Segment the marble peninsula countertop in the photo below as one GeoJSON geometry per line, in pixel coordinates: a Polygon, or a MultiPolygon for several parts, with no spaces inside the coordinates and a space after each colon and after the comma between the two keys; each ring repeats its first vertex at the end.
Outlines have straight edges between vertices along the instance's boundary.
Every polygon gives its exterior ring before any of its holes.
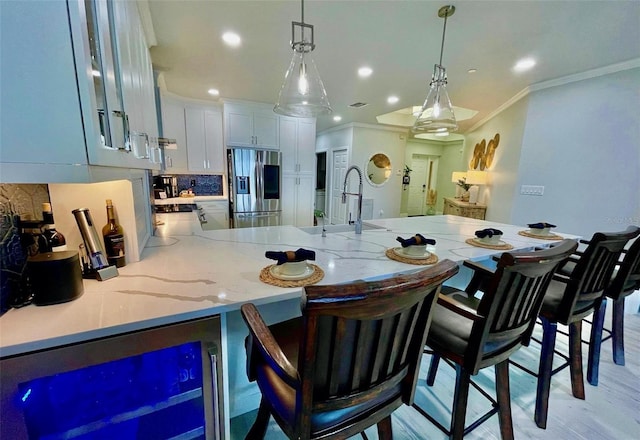
{"type": "MultiPolygon", "coordinates": [[[[448,215],[374,220],[365,223],[379,229],[365,229],[360,236],[352,232],[330,232],[323,238],[317,227],[313,234],[292,226],[269,227],[195,232],[191,235],[151,237],[142,253],[141,261],[120,268],[118,277],[106,281],[84,280],[84,294],[75,300],[62,304],[46,306],[31,305],[7,311],[0,319],[0,358],[118,334],[237,310],[245,302],[264,304],[300,297],[301,288],[280,288],[259,281],[260,269],[274,263],[263,256],[267,250],[294,250],[301,247],[316,251],[315,263],[323,269],[325,275],[320,284],[331,284],[394,273],[415,271],[423,267],[394,261],[385,256],[385,249],[399,246],[396,236],[407,238],[417,233],[436,239],[436,245],[429,249],[441,259],[449,259],[459,262],[467,259],[480,260],[502,251],[470,246],[465,240],[473,237],[476,230],[492,226],[505,232],[502,239],[519,250],[552,243],[552,241],[525,237],[517,234],[527,226],[516,226],[448,215]]],[[[566,238],[577,237],[559,232],[566,238]]]]}

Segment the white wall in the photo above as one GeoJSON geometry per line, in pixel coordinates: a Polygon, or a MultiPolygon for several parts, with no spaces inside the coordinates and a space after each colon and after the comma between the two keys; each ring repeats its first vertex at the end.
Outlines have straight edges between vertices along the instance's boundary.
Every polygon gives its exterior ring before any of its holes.
{"type": "MultiPolygon", "coordinates": [[[[500,140],[491,165],[487,170],[489,174],[489,184],[480,188],[479,201],[487,205],[486,219],[498,222],[507,223],[511,221],[513,202],[516,192],[516,186],[520,164],[522,140],[525,126],[529,99],[526,97],[518,101],[477,129],[467,135],[462,170],[467,170],[476,144],[483,140],[487,142],[494,137],[496,133],[500,133],[500,140]]],[[[534,221],[527,219],[527,224],[534,221]]]]}
{"type": "MultiPolygon", "coordinates": [[[[353,141],[350,165],[356,165],[366,172],[366,167],[372,155],[378,153],[384,153],[390,158],[392,171],[388,181],[381,186],[372,186],[364,176],[363,189],[363,198],[373,199],[373,219],[398,217],[400,212],[400,195],[402,191],[402,174],[398,175],[398,171],[402,171],[404,167],[404,158],[407,135],[404,130],[384,128],[378,128],[371,126],[355,126],[353,132],[353,141]]],[[[355,219],[355,212],[351,216],[355,219]]],[[[351,186],[352,189],[358,186],[351,186]]]]}
{"type": "Polygon", "coordinates": [[[465,150],[465,160],[468,165],[476,143],[483,139],[490,140],[497,132],[502,136],[490,172],[490,184],[480,192],[488,204],[487,220],[525,225],[530,222],[545,221],[557,224],[559,230],[590,237],[595,231],[614,231],[623,229],[630,224],[640,224],[640,111],[640,69],[636,68],[539,90],[531,93],[468,135],[465,150]],[[520,195],[520,185],[544,185],[544,196],[520,195]]]}
{"type": "Polygon", "coordinates": [[[613,231],[622,230],[631,223],[640,224],[640,87],[640,69],[637,68],[538,91],[530,95],[517,182],[517,189],[521,184],[544,185],[543,197],[515,194],[510,223],[523,224],[534,221],[548,221],[558,225],[558,229],[589,237],[596,231],[613,231]]]}
{"type": "MultiPolygon", "coordinates": [[[[373,187],[363,175],[363,199],[373,199],[373,218],[382,218],[397,217],[400,212],[401,176],[396,171],[404,169],[404,154],[407,135],[405,130],[386,127],[378,127],[371,125],[350,124],[335,129],[324,131],[318,134],[316,141],[316,152],[327,151],[327,200],[330,196],[331,174],[331,151],[343,149],[348,149],[349,165],[357,165],[364,172],[369,159],[372,154],[383,152],[391,159],[392,173],[389,181],[379,187],[373,187]]],[[[352,174],[350,188],[357,189],[357,176],[352,174]]],[[[353,202],[349,199],[348,204],[347,219],[353,207],[353,202]]],[[[350,217],[355,218],[355,211],[350,217]]]]}

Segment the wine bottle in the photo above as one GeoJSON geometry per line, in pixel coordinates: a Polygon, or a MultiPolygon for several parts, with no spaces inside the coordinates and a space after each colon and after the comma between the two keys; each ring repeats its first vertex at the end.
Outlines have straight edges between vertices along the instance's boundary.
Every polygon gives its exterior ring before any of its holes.
{"type": "Polygon", "coordinates": [[[106,199],[107,223],[102,229],[103,238],[108,261],[110,265],[114,265],[117,267],[122,267],[126,265],[125,256],[125,250],[124,231],[122,226],[118,223],[116,218],[113,204],[111,199],[106,199]]]}
{"type": "Polygon", "coordinates": [[[47,202],[43,203],[42,204],[43,224],[42,229],[43,231],[39,240],[39,253],[67,251],[67,247],[66,240],[63,234],[59,231],[57,231],[52,211],[51,204],[47,202]]]}

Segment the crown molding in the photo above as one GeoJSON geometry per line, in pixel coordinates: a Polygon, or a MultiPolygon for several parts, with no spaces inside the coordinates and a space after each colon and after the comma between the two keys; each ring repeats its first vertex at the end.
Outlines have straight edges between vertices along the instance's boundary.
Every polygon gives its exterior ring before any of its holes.
{"type": "Polygon", "coordinates": [[[510,107],[517,102],[531,93],[550,88],[615,73],[636,68],[640,68],[640,58],[630,60],[602,67],[538,83],[533,84],[523,89],[487,116],[472,126],[467,132],[472,132],[510,107]]]}

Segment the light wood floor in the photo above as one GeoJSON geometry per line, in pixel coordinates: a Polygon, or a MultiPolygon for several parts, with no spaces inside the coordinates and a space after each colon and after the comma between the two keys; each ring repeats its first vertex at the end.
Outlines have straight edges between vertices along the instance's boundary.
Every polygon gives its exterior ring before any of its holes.
{"type": "MultiPolygon", "coordinates": [[[[539,429],[533,420],[533,411],[535,399],[535,378],[511,366],[510,373],[513,421],[515,437],[522,439],[585,440],[623,440],[640,439],[640,316],[638,308],[640,304],[640,290],[626,299],[625,330],[625,346],[626,366],[614,365],[611,355],[611,343],[607,340],[603,345],[600,366],[600,379],[597,388],[586,383],[586,363],[585,367],[585,401],[572,398],[568,368],[553,376],[549,409],[549,418],[546,430],[539,429]]],[[[418,382],[416,402],[443,424],[448,426],[454,381],[454,370],[441,362],[435,385],[428,388],[423,379],[418,382]]],[[[391,416],[395,440],[439,440],[447,437],[413,408],[402,406],[391,416]]],[[[231,440],[243,439],[256,416],[256,411],[231,419],[231,440]]],[[[467,439],[500,439],[497,416],[494,416],[468,435],[467,439]]],[[[467,424],[489,408],[489,403],[474,389],[470,392],[467,416],[467,424]]],[[[520,350],[513,359],[535,370],[539,354],[539,344],[533,344],[520,350]]],[[[475,377],[475,381],[492,395],[494,388],[494,368],[485,368],[475,377]]],[[[266,436],[268,440],[287,439],[272,419],[266,436]]],[[[421,377],[425,378],[430,356],[425,355],[422,362],[421,377]]],[[[558,334],[557,347],[566,352],[566,337],[558,334]]],[[[375,427],[366,431],[368,439],[377,439],[375,427]]],[[[589,326],[584,324],[583,333],[587,338],[589,326]]],[[[606,327],[610,320],[610,305],[607,311],[606,327]]],[[[587,345],[583,345],[583,359],[586,360],[587,345]]],[[[540,326],[535,330],[541,335],[540,326]]]]}

